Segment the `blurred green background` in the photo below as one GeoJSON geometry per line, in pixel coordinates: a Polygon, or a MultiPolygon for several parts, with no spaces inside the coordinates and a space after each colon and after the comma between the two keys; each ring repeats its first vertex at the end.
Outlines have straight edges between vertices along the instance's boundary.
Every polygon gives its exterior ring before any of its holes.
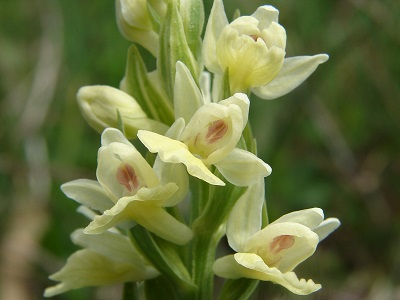
{"type": "MultiPolygon", "coordinates": [[[[322,291],[306,297],[295,296],[281,287],[266,283],[262,284],[253,299],[400,299],[400,26],[400,7],[397,0],[277,1],[264,2],[259,0],[243,1],[225,0],[227,15],[231,17],[237,7],[244,14],[251,14],[259,5],[272,4],[280,10],[280,23],[286,28],[288,37],[287,56],[329,53],[330,60],[318,68],[308,81],[287,96],[271,101],[253,99],[251,106],[251,121],[261,157],[273,167],[273,174],[267,178],[266,196],[271,220],[291,211],[315,206],[323,208],[327,217],[336,216],[343,222],[341,228],[320,245],[315,255],[296,269],[299,276],[313,279],[323,285],[322,291]]],[[[54,283],[46,278],[64,264],[65,260],[76,248],[69,240],[69,235],[75,228],[85,226],[86,220],[75,212],[78,205],[61,194],[59,187],[64,182],[79,178],[95,178],[96,157],[100,136],[89,127],[79,113],[75,98],[78,88],[85,85],[104,84],[117,87],[124,72],[128,44],[119,33],[114,20],[114,1],[41,0],[23,1],[3,1],[0,7],[0,300],[42,299],[43,288],[54,283]]],[[[53,299],[118,299],[121,292],[118,287],[72,291],[53,299]]],[[[205,3],[206,14],[210,12],[211,4],[210,0],[205,3]]]]}

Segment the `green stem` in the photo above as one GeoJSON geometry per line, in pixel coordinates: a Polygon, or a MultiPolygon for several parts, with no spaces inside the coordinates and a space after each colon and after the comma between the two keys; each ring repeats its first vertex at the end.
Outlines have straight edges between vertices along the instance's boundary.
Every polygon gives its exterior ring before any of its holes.
{"type": "Polygon", "coordinates": [[[249,299],[257,287],[259,282],[258,280],[243,278],[238,279],[230,279],[226,280],[222,288],[219,300],[245,300],[249,299]]]}
{"type": "Polygon", "coordinates": [[[203,232],[200,234],[195,236],[193,243],[193,253],[192,258],[193,260],[192,279],[195,285],[197,286],[196,295],[190,299],[197,300],[207,300],[212,299],[213,291],[214,276],[213,271],[213,266],[215,259],[217,246],[221,236],[217,233],[212,234],[211,232],[203,232]]]}
{"type": "Polygon", "coordinates": [[[190,184],[192,196],[191,198],[190,219],[190,225],[200,216],[203,211],[205,207],[208,202],[210,191],[210,185],[202,180],[199,179],[195,177],[191,177],[190,180],[190,184]]]}
{"type": "Polygon", "coordinates": [[[123,289],[122,300],[139,300],[140,298],[138,296],[137,290],[136,283],[132,282],[126,282],[123,287],[123,289]]]}

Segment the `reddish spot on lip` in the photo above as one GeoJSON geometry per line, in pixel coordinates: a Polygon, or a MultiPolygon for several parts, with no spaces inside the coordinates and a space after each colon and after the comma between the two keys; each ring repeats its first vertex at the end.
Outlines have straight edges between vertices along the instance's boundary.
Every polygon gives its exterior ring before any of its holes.
{"type": "Polygon", "coordinates": [[[135,173],[134,169],[131,165],[124,163],[119,166],[116,176],[118,181],[121,185],[122,185],[130,192],[137,189],[139,185],[138,179],[135,173]]]}
{"type": "Polygon", "coordinates": [[[288,249],[294,245],[295,240],[293,236],[289,235],[280,235],[282,236],[278,236],[273,239],[270,245],[270,250],[275,254],[276,254],[283,250],[288,249]]]}
{"type": "Polygon", "coordinates": [[[252,38],[256,43],[257,41],[260,37],[256,35],[250,35],[251,39],[252,38]]]}
{"type": "Polygon", "coordinates": [[[228,125],[222,120],[218,120],[211,123],[211,124],[208,128],[208,133],[207,131],[206,139],[208,139],[208,142],[211,144],[219,140],[224,136],[228,129],[228,125]]]}

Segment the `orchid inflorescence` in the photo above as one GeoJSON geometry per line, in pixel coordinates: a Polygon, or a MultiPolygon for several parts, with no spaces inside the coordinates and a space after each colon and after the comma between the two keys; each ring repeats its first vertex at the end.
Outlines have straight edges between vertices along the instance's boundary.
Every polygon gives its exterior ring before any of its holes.
{"type": "Polygon", "coordinates": [[[82,114],[92,128],[101,133],[101,146],[98,152],[97,180],[79,179],[63,184],[61,188],[65,195],[82,205],[77,210],[90,220],[86,228],[78,229],[71,234],[72,241],[83,248],[69,257],[64,267],[49,277],[59,283],[45,290],[45,296],[50,297],[76,288],[124,283],[124,299],[212,299],[214,292],[214,274],[225,279],[218,299],[248,299],[260,280],[279,284],[296,294],[305,295],[319,290],[322,286],[311,280],[299,279],[292,270],[315,252],[317,245],[341,224],[337,218],[325,219],[321,208],[310,208],[289,213],[272,222],[268,222],[264,191],[264,179],[271,174],[272,168],[257,156],[256,145],[248,120],[251,93],[262,99],[275,99],[292,91],[311,75],[319,65],[329,59],[326,54],[285,58],[286,30],[278,23],[278,10],[269,5],[261,6],[250,16],[238,16],[229,24],[222,0],[215,0],[202,38],[205,15],[202,0],[116,0],[117,24],[123,36],[133,43],[129,48],[125,75],[118,88],[107,86],[85,86],[78,91],[77,98],[82,114]],[[156,59],[156,69],[149,72],[142,57],[144,48],[156,59]],[[224,245],[220,242],[225,235],[232,252],[217,258],[217,249],[224,245]],[[143,156],[133,144],[140,142],[149,150],[143,156]]]}

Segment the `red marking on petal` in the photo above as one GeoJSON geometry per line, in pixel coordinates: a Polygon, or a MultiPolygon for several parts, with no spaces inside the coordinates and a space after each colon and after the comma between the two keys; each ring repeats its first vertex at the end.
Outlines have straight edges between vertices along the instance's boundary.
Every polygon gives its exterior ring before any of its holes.
{"type": "Polygon", "coordinates": [[[117,171],[116,177],[119,183],[122,185],[130,192],[137,189],[139,185],[138,179],[135,173],[134,169],[131,165],[124,163],[119,166],[119,167],[117,171]]]}
{"type": "Polygon", "coordinates": [[[270,245],[270,250],[275,254],[276,254],[283,250],[288,249],[294,245],[295,240],[293,236],[289,235],[280,235],[282,236],[278,236],[273,239],[270,245]]]}
{"type": "Polygon", "coordinates": [[[209,125],[208,130],[206,137],[206,138],[210,144],[211,144],[219,140],[224,136],[228,129],[228,126],[225,121],[221,120],[216,120],[218,121],[215,121],[209,125]]]}
{"type": "Polygon", "coordinates": [[[252,38],[256,43],[257,41],[260,37],[256,35],[250,35],[251,39],[252,38]]]}

